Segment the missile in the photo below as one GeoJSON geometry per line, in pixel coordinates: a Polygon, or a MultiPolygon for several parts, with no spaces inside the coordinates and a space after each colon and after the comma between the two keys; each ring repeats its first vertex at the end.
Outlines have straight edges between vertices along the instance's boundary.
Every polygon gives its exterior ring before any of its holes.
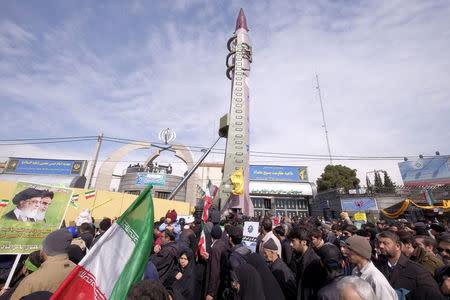
{"type": "Polygon", "coordinates": [[[228,40],[227,45],[229,52],[226,59],[227,70],[226,75],[232,81],[231,92],[230,110],[228,114],[221,118],[220,124],[219,135],[227,138],[222,181],[214,201],[223,214],[235,213],[238,212],[248,216],[254,216],[254,208],[249,195],[249,82],[250,64],[252,61],[252,48],[249,43],[247,21],[242,7],[236,21],[236,25],[234,35],[228,40]],[[243,177],[244,191],[240,194],[233,193],[234,187],[230,178],[237,171],[242,168],[243,172],[243,177]]]}

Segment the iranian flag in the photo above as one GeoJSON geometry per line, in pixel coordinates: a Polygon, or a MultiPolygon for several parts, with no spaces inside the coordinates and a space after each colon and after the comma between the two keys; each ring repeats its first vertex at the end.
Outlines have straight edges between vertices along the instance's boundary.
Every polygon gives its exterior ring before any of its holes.
{"type": "Polygon", "coordinates": [[[90,191],[85,193],[85,198],[88,199],[94,197],[95,197],[96,193],[95,190],[90,191]]]}
{"type": "Polygon", "coordinates": [[[203,256],[203,252],[204,254],[206,251],[206,239],[205,235],[204,226],[202,226],[202,230],[198,245],[199,247],[199,251],[201,256],[203,256]]]}
{"type": "Polygon", "coordinates": [[[4,207],[8,205],[9,201],[10,200],[3,199],[2,201],[1,199],[0,206],[4,207]]]}
{"type": "Polygon", "coordinates": [[[431,191],[427,189],[425,190],[422,191],[422,192],[425,198],[430,206],[434,206],[434,202],[431,191]]]}
{"type": "Polygon", "coordinates": [[[78,201],[79,197],[79,195],[77,194],[72,196],[72,201],[78,201]]]}
{"type": "Polygon", "coordinates": [[[211,200],[215,197],[216,191],[217,193],[218,188],[217,186],[212,184],[211,180],[208,180],[208,182],[205,195],[204,198],[204,205],[203,214],[202,218],[204,223],[206,223],[209,217],[209,208],[210,208],[212,204],[211,200]]]}
{"type": "Polygon", "coordinates": [[[120,300],[125,299],[129,289],[135,283],[141,280],[151,251],[153,239],[153,226],[154,218],[153,201],[151,195],[152,186],[150,184],[119,219],[110,227],[54,293],[51,299],[75,299],[100,300],[107,299],[120,300]]]}

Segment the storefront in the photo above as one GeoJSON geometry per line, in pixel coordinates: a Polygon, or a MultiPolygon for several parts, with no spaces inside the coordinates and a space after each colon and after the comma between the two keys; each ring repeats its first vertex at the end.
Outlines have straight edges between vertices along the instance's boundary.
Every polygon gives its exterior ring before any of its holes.
{"type": "Polygon", "coordinates": [[[250,178],[249,189],[251,199],[254,205],[255,216],[263,216],[269,214],[275,216],[287,216],[291,218],[296,216],[301,217],[305,217],[309,215],[309,202],[315,191],[315,185],[308,182],[308,178],[307,167],[301,166],[274,166],[250,165],[250,178]]]}

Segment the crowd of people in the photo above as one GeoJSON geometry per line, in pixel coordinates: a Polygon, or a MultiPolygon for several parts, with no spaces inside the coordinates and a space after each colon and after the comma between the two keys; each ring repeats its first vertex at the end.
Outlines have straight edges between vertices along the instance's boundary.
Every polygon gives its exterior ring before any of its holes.
{"type": "MultiPolygon", "coordinates": [[[[176,300],[207,299],[360,299],[368,300],[411,299],[448,299],[450,295],[450,234],[447,224],[426,221],[410,223],[406,220],[382,221],[362,224],[359,230],[344,212],[339,220],[325,221],[315,217],[290,219],[282,217],[275,225],[273,218],[230,218],[203,223],[200,217],[179,218],[173,209],[154,225],[154,242],[142,280],[132,286],[126,299],[172,299],[176,300]],[[243,226],[245,221],[259,221],[259,234],[253,252],[243,241],[243,226]],[[204,229],[205,249],[198,246],[204,229]]],[[[99,223],[99,228],[95,228],[94,221],[86,211],[76,219],[76,226],[55,231],[45,238],[41,250],[31,253],[16,270],[9,289],[2,289],[0,299],[48,299],[94,244],[111,225],[111,220],[106,218],[99,223]]],[[[3,257],[0,267],[0,283],[5,281],[10,261],[3,257]]]]}

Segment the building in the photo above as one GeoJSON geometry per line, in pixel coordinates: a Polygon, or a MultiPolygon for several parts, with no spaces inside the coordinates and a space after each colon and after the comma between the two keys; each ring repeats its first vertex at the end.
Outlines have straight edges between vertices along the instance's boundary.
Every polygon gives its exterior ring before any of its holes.
{"type": "MultiPolygon", "coordinates": [[[[170,166],[160,165],[154,169],[150,169],[139,164],[138,165],[130,166],[124,171],[119,184],[118,192],[133,194],[140,194],[149,184],[153,184],[152,195],[153,197],[163,199],[168,199],[169,195],[183,178],[184,177],[171,174],[170,166]]],[[[186,186],[183,186],[173,200],[185,202],[186,196],[186,186]]]]}
{"type": "MultiPolygon", "coordinates": [[[[254,208],[255,216],[273,215],[272,216],[280,215],[291,217],[297,216],[304,217],[309,215],[309,205],[315,192],[315,185],[308,181],[307,167],[301,166],[279,166],[257,165],[250,165],[249,184],[249,192],[254,208]]],[[[223,163],[205,163],[200,165],[197,174],[200,179],[202,189],[204,189],[209,178],[213,184],[219,185],[221,183],[223,163]]],[[[201,199],[201,190],[197,197],[201,199]]]]}

